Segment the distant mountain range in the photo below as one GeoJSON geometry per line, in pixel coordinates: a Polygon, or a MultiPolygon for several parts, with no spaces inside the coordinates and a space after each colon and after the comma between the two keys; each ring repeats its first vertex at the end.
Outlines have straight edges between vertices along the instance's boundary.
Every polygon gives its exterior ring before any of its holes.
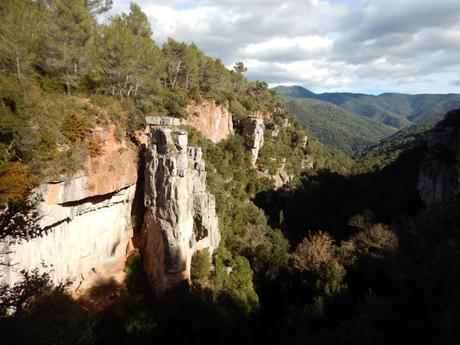
{"type": "Polygon", "coordinates": [[[442,119],[443,115],[450,110],[460,108],[460,94],[423,94],[415,95],[391,93],[385,93],[377,96],[364,94],[346,93],[328,93],[316,94],[300,86],[279,86],[274,89],[284,100],[288,110],[302,122],[308,125],[313,133],[321,141],[326,144],[340,149],[348,153],[354,153],[390,135],[403,128],[416,124],[431,122],[436,122],[442,119]]]}

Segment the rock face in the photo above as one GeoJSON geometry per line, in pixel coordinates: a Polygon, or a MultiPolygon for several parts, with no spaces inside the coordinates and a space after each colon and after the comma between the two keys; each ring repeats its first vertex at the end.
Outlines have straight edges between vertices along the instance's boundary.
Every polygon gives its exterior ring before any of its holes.
{"type": "Polygon", "coordinates": [[[284,187],[288,187],[292,182],[294,178],[294,175],[290,174],[286,171],[285,162],[283,162],[281,166],[277,168],[277,169],[274,175],[271,175],[268,170],[261,170],[259,166],[257,173],[259,177],[264,177],[272,180],[274,185],[275,189],[278,189],[284,187]]]}
{"type": "Polygon", "coordinates": [[[54,283],[68,279],[73,280],[73,290],[85,289],[100,279],[114,278],[120,280],[124,277],[123,270],[126,257],[132,246],[131,207],[136,186],[137,174],[137,159],[135,150],[123,142],[116,142],[113,133],[114,127],[107,130],[97,130],[94,134],[101,143],[104,151],[99,157],[88,158],[86,171],[66,180],[55,182],[45,183],[38,188],[37,192],[43,196],[43,201],[39,206],[41,217],[39,226],[47,231],[40,237],[18,243],[8,239],[0,244],[0,263],[0,282],[13,284],[20,278],[19,271],[30,270],[37,268],[48,271],[54,283]],[[42,267],[43,262],[47,267],[42,267]]]}
{"type": "Polygon", "coordinates": [[[242,135],[245,140],[246,144],[251,151],[251,163],[254,168],[258,157],[259,149],[263,146],[264,142],[264,123],[262,119],[251,117],[249,117],[242,120],[242,135]]]}
{"type": "Polygon", "coordinates": [[[280,127],[275,123],[273,122],[269,122],[266,124],[266,128],[269,130],[272,137],[278,137],[280,131],[280,127]]]}
{"type": "MultiPolygon", "coordinates": [[[[419,194],[423,202],[427,205],[439,202],[447,202],[457,200],[460,196],[460,125],[452,121],[444,121],[428,134],[426,144],[429,151],[422,162],[419,175],[418,188],[419,194]]],[[[455,113],[451,112],[452,120],[454,116],[460,117],[460,112],[455,113]]]]}
{"type": "Polygon", "coordinates": [[[191,258],[197,250],[208,249],[211,253],[219,246],[220,236],[215,206],[215,198],[205,190],[206,173],[205,166],[200,148],[188,147],[188,138],[186,132],[174,128],[162,126],[151,126],[148,145],[145,155],[145,186],[144,203],[147,208],[141,235],[140,245],[143,256],[144,267],[153,290],[158,294],[171,287],[190,280],[190,272],[191,258]]]}
{"type": "Polygon", "coordinates": [[[250,115],[250,117],[254,117],[265,121],[269,121],[272,120],[272,113],[267,112],[259,110],[255,110],[257,111],[253,111],[250,115]]]}
{"type": "Polygon", "coordinates": [[[215,101],[209,101],[207,100],[200,103],[193,101],[188,105],[187,110],[188,115],[184,123],[193,127],[200,131],[205,137],[216,143],[226,139],[234,133],[233,126],[232,116],[227,106],[216,105],[215,101]]]}

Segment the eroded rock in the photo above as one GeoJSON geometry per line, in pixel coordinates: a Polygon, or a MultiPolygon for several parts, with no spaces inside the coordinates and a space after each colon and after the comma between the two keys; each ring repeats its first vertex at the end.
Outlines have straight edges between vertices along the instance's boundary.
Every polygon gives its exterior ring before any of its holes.
{"type": "Polygon", "coordinates": [[[232,115],[227,106],[221,105],[217,105],[215,101],[206,100],[200,103],[193,101],[187,106],[187,118],[184,123],[195,128],[203,134],[207,138],[216,143],[228,138],[230,136],[234,134],[232,115]]]}
{"type": "Polygon", "coordinates": [[[206,191],[206,171],[200,148],[188,147],[187,132],[176,129],[153,125],[150,129],[148,147],[145,154],[145,188],[144,203],[147,208],[141,235],[141,248],[144,266],[150,284],[155,292],[159,294],[168,289],[181,283],[190,281],[190,272],[191,258],[196,251],[206,248],[212,253],[219,245],[220,235],[215,207],[215,198],[206,191]]]}
{"type": "Polygon", "coordinates": [[[263,146],[264,142],[264,123],[262,119],[251,117],[249,117],[242,120],[242,135],[245,140],[246,144],[251,151],[251,163],[254,168],[258,157],[259,149],[263,146]]]}
{"type": "Polygon", "coordinates": [[[41,214],[39,226],[47,231],[40,237],[25,241],[18,242],[8,238],[0,244],[0,282],[12,285],[20,279],[20,270],[30,271],[36,268],[49,272],[51,279],[56,283],[69,279],[73,281],[72,287],[74,291],[84,290],[100,280],[112,278],[122,282],[125,260],[132,247],[131,207],[135,192],[137,176],[137,155],[135,150],[123,141],[119,142],[114,137],[114,126],[104,130],[98,130],[94,132],[100,142],[103,150],[100,156],[87,158],[86,169],[71,178],[42,184],[35,192],[44,198],[38,207],[41,214]]]}

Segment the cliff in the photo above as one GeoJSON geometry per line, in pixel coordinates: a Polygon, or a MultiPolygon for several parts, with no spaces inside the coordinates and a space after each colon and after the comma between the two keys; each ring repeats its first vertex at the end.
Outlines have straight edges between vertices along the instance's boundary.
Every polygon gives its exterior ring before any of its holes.
{"type": "Polygon", "coordinates": [[[228,137],[234,133],[233,126],[232,115],[227,107],[222,105],[217,105],[215,101],[207,100],[200,103],[193,101],[187,106],[187,118],[184,122],[184,124],[192,126],[198,130],[207,138],[216,143],[228,138],[228,137]]]}
{"type": "Polygon", "coordinates": [[[427,205],[440,202],[448,202],[458,200],[460,192],[460,110],[450,112],[446,115],[446,119],[439,124],[431,131],[427,133],[426,140],[427,152],[421,164],[418,183],[419,194],[423,202],[427,205]]]}
{"type": "Polygon", "coordinates": [[[101,145],[103,152],[98,157],[89,157],[86,163],[86,170],[70,178],[59,181],[51,181],[43,184],[35,191],[44,199],[38,206],[41,216],[39,223],[40,227],[46,230],[41,237],[19,242],[8,239],[1,243],[0,254],[0,282],[14,284],[19,278],[19,271],[37,268],[48,271],[54,282],[69,279],[73,280],[73,290],[85,289],[99,280],[112,277],[122,281],[125,259],[132,245],[131,207],[136,186],[137,174],[137,152],[125,142],[118,142],[114,137],[114,126],[105,130],[101,128],[94,131],[94,137],[101,145]]]}
{"type": "Polygon", "coordinates": [[[253,117],[249,117],[242,120],[242,135],[245,140],[247,146],[251,151],[251,163],[253,167],[255,167],[259,152],[264,143],[264,130],[265,128],[264,121],[261,119],[253,117]]]}
{"type": "Polygon", "coordinates": [[[190,280],[190,265],[193,254],[198,250],[207,249],[212,253],[219,246],[220,236],[215,206],[215,198],[205,190],[206,173],[205,166],[200,148],[188,147],[188,140],[187,133],[174,127],[170,127],[162,125],[152,125],[148,135],[148,144],[145,154],[145,163],[144,172],[145,184],[144,203],[147,209],[144,219],[140,242],[140,246],[143,256],[143,264],[149,281],[155,292],[159,294],[165,290],[182,282],[190,280]]]}

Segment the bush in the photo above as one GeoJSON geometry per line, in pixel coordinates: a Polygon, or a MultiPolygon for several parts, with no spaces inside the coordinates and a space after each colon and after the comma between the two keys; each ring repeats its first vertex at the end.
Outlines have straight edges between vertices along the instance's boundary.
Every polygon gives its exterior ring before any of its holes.
{"type": "Polygon", "coordinates": [[[103,147],[101,143],[95,138],[94,138],[90,140],[88,144],[88,149],[91,156],[92,157],[96,157],[102,154],[103,152],[103,147]]]}
{"type": "Polygon", "coordinates": [[[206,249],[198,251],[193,255],[191,263],[191,275],[193,282],[199,285],[205,285],[208,281],[211,270],[211,259],[209,251],[206,249]]]}
{"type": "Polygon", "coordinates": [[[81,141],[85,138],[89,130],[88,125],[84,119],[74,113],[70,113],[72,114],[67,114],[64,118],[61,129],[62,134],[68,139],[72,142],[81,141]]]}
{"type": "Polygon", "coordinates": [[[310,233],[308,237],[304,238],[302,242],[297,247],[293,254],[291,255],[293,267],[301,272],[306,272],[310,271],[314,272],[318,272],[324,264],[328,264],[333,260],[335,253],[335,248],[334,241],[331,236],[327,233],[320,231],[318,233],[312,234],[310,233]]]}
{"type": "Polygon", "coordinates": [[[184,118],[187,116],[186,110],[186,106],[188,102],[186,98],[179,94],[170,92],[165,95],[166,96],[164,100],[164,106],[167,111],[169,116],[184,118]]]}
{"type": "Polygon", "coordinates": [[[4,166],[0,167],[0,205],[3,203],[18,203],[25,200],[30,190],[34,184],[35,180],[30,174],[28,166],[18,162],[11,163],[6,163],[4,166]]]}

